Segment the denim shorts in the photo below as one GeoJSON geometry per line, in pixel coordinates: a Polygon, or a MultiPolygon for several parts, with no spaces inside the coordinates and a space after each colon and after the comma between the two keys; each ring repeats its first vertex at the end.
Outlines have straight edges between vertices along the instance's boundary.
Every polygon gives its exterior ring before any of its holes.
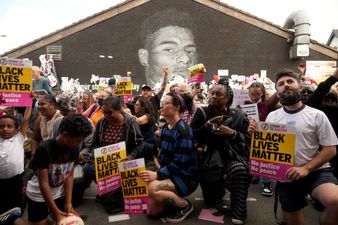
{"type": "Polygon", "coordinates": [[[277,189],[281,204],[282,210],[285,212],[294,212],[303,208],[307,205],[306,195],[311,194],[313,190],[317,187],[322,184],[328,183],[332,183],[337,184],[337,179],[333,174],[331,168],[326,168],[311,172],[308,176],[299,180],[291,182],[277,182],[277,189]]]}

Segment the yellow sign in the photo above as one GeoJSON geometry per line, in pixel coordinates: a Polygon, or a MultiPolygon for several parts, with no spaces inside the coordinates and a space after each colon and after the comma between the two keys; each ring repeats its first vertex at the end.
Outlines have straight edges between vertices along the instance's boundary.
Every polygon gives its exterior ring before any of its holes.
{"type": "Polygon", "coordinates": [[[24,67],[8,66],[0,65],[0,90],[3,92],[31,92],[32,90],[32,68],[30,67],[24,67]]]}
{"type": "Polygon", "coordinates": [[[292,165],[294,164],[294,150],[296,138],[295,134],[290,134],[274,132],[262,131],[257,130],[253,133],[251,145],[251,159],[261,160],[292,165]]]}
{"type": "Polygon", "coordinates": [[[96,180],[99,181],[108,177],[114,176],[115,175],[119,173],[118,169],[118,165],[122,159],[126,158],[126,150],[121,150],[112,153],[100,156],[99,157],[95,156],[96,177],[96,180]]]}
{"type": "Polygon", "coordinates": [[[288,170],[294,166],[295,158],[296,136],[296,131],[295,127],[291,125],[281,124],[266,123],[262,122],[257,122],[257,130],[252,134],[250,154],[250,173],[257,176],[267,177],[281,181],[288,181],[286,174],[287,170],[288,170]]]}
{"type": "Polygon", "coordinates": [[[121,77],[117,82],[115,86],[115,90],[114,94],[117,96],[132,95],[132,82],[130,77],[121,77]]]}
{"type": "Polygon", "coordinates": [[[121,163],[119,167],[120,171],[121,183],[124,198],[131,198],[144,196],[148,196],[148,193],[147,184],[144,180],[140,178],[139,173],[145,171],[144,159],[138,159],[130,161],[121,163]]]}
{"type": "Polygon", "coordinates": [[[144,180],[140,178],[139,173],[145,171],[145,163],[144,158],[141,158],[120,163],[119,166],[121,185],[123,193],[124,203],[124,212],[127,214],[139,214],[150,213],[150,204],[148,192],[148,188],[147,184],[144,180]]]}
{"type": "Polygon", "coordinates": [[[120,176],[118,168],[118,164],[122,161],[121,160],[126,158],[127,156],[125,142],[118,143],[94,149],[96,176],[96,180],[98,188],[98,194],[101,195],[115,189],[119,188],[121,185],[120,180],[120,176]]]}

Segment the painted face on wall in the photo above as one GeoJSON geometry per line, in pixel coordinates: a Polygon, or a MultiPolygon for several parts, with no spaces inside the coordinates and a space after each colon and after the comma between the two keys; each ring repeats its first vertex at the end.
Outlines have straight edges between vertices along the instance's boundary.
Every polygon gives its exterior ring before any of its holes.
{"type": "Polygon", "coordinates": [[[152,87],[163,78],[163,67],[166,66],[169,68],[169,80],[175,76],[187,78],[188,72],[187,68],[198,63],[198,58],[196,46],[193,34],[189,29],[177,26],[167,26],[160,29],[148,36],[148,43],[147,49],[139,49],[139,58],[141,63],[145,68],[147,83],[152,87]]]}

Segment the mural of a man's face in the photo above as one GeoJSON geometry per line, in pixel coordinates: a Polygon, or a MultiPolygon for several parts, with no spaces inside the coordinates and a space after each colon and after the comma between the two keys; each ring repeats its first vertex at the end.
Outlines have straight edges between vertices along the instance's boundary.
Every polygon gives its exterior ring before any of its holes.
{"type": "Polygon", "coordinates": [[[163,76],[163,67],[166,66],[169,68],[169,80],[173,78],[173,76],[179,76],[187,78],[188,71],[187,68],[198,63],[198,58],[196,46],[193,34],[190,29],[177,26],[167,26],[161,28],[149,36],[148,45],[145,49],[139,49],[139,59],[142,65],[145,66],[145,70],[148,84],[153,87],[158,81],[162,80],[163,76]]]}

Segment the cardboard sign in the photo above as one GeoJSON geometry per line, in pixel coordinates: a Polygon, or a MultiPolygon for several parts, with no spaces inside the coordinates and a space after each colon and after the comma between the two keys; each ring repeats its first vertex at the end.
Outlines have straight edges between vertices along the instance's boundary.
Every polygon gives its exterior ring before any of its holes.
{"type": "Polygon", "coordinates": [[[121,77],[117,82],[115,86],[116,90],[114,94],[117,96],[132,95],[132,84],[131,77],[121,77]]]}
{"type": "Polygon", "coordinates": [[[126,95],[124,96],[123,97],[123,102],[126,104],[133,101],[133,96],[131,95],[126,95]]]}
{"type": "Polygon", "coordinates": [[[259,119],[259,114],[257,104],[248,104],[246,105],[242,105],[240,106],[243,111],[247,114],[249,121],[251,121],[253,119],[257,122],[261,121],[259,119]]]}
{"type": "Polygon", "coordinates": [[[325,80],[331,75],[334,73],[337,66],[337,62],[335,61],[306,61],[306,72],[305,77],[309,77],[314,80],[319,84],[321,82],[325,80]]]}
{"type": "Polygon", "coordinates": [[[233,103],[231,107],[233,108],[237,106],[238,105],[244,105],[244,104],[246,101],[250,101],[249,94],[249,93],[248,89],[233,89],[233,93],[234,95],[233,99],[233,103]]]}
{"type": "Polygon", "coordinates": [[[251,145],[250,152],[250,173],[256,175],[278,180],[283,182],[287,182],[288,180],[285,174],[288,169],[294,166],[295,158],[296,136],[296,130],[294,126],[282,124],[275,124],[271,123],[257,122],[257,129],[252,135],[251,145]]]}
{"type": "Polygon", "coordinates": [[[101,195],[108,192],[118,188],[121,186],[120,178],[120,174],[118,169],[118,165],[121,161],[121,160],[127,158],[125,142],[121,142],[115,144],[102,147],[95,149],[94,150],[95,163],[96,173],[96,178],[98,189],[98,194],[101,195]]]}
{"type": "Polygon", "coordinates": [[[189,84],[194,83],[201,83],[205,81],[205,77],[204,79],[205,75],[203,74],[197,74],[193,76],[188,78],[188,82],[189,84]]]}
{"type": "Polygon", "coordinates": [[[124,201],[124,208],[126,214],[145,214],[143,213],[150,214],[149,198],[147,184],[144,180],[140,178],[139,173],[145,170],[145,162],[143,157],[142,159],[138,159],[120,163],[119,166],[120,175],[123,193],[124,201]]]}
{"type": "Polygon", "coordinates": [[[0,97],[1,101],[0,102],[1,106],[31,106],[32,104],[31,91],[32,93],[32,61],[28,60],[15,59],[5,58],[0,58],[0,97]]]}
{"type": "Polygon", "coordinates": [[[188,82],[189,84],[194,83],[201,83],[205,81],[205,77],[204,75],[206,71],[205,66],[202,64],[196,64],[196,65],[189,67],[188,70],[189,75],[188,82]]]}

